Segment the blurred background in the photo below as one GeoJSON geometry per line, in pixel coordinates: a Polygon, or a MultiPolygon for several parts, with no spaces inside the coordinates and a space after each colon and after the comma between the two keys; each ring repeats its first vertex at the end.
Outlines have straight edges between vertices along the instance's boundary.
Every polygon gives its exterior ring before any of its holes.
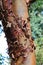
{"type": "Polygon", "coordinates": [[[35,2],[31,4],[29,10],[30,20],[31,26],[32,36],[34,40],[36,47],[36,52],[35,50],[36,54],[36,65],[43,65],[43,0],[36,0],[35,2]]]}
{"type": "Polygon", "coordinates": [[[10,62],[11,61],[9,56],[8,53],[8,49],[7,40],[5,36],[5,34],[3,30],[2,20],[0,20],[0,65],[11,65],[10,62]]]}

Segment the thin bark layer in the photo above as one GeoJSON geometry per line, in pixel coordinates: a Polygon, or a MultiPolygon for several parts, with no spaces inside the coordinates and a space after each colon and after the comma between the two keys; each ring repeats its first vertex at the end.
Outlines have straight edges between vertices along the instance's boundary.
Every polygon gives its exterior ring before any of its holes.
{"type": "Polygon", "coordinates": [[[3,23],[5,33],[7,38],[8,46],[9,54],[12,59],[12,61],[11,65],[35,65],[36,63],[35,62],[35,58],[34,49],[35,49],[32,37],[31,36],[30,22],[29,15],[28,17],[28,12],[25,0],[11,0],[13,1],[9,0],[2,0],[3,8],[1,8],[1,15],[3,20],[2,24],[3,23]]]}

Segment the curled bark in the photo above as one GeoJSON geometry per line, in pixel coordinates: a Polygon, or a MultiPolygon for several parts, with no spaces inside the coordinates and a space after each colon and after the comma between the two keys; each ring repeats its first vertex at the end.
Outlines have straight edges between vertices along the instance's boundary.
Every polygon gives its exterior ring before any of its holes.
{"type": "Polygon", "coordinates": [[[36,63],[35,64],[35,59],[34,50],[35,48],[32,37],[31,36],[30,22],[29,15],[28,17],[28,12],[26,4],[26,1],[24,0],[2,0],[3,8],[1,8],[1,15],[3,20],[2,24],[3,23],[5,33],[7,38],[8,46],[9,54],[12,59],[12,61],[11,65],[35,65],[36,63]]]}

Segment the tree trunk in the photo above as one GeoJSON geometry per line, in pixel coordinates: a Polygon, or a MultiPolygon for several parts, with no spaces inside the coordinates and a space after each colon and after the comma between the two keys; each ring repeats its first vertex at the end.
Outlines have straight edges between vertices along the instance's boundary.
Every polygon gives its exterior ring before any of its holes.
{"type": "MultiPolygon", "coordinates": [[[[22,20],[27,20],[27,19],[29,16],[28,17],[28,12],[27,8],[26,1],[22,0],[14,0],[16,1],[13,0],[13,9],[14,13],[16,16],[21,17],[24,19],[22,20]]],[[[23,65],[36,65],[36,61],[34,51],[31,53],[32,52],[29,53],[27,58],[23,65]]],[[[27,35],[30,35],[30,38],[29,38],[31,41],[31,32],[30,25],[30,21],[29,19],[27,23],[28,23],[28,30],[29,28],[28,32],[25,32],[29,34],[27,35]]],[[[33,44],[33,41],[32,43],[30,42],[30,44],[33,44]]],[[[29,43],[29,42],[27,43],[28,45],[29,43]]],[[[19,60],[18,62],[20,62],[19,60]]],[[[19,65],[18,63],[17,65],[19,65]]],[[[29,3],[29,0],[28,1],[29,3]]],[[[20,42],[21,42],[21,41],[20,40],[20,42]]]]}
{"type": "Polygon", "coordinates": [[[9,53],[10,57],[12,58],[11,65],[36,65],[35,53],[34,49],[35,47],[34,46],[34,42],[31,36],[31,32],[30,23],[30,19],[29,19],[27,7],[26,2],[25,0],[11,0],[13,1],[9,0],[2,0],[3,4],[4,14],[4,18],[5,18],[3,23],[4,27],[4,30],[7,38],[9,53]]]}

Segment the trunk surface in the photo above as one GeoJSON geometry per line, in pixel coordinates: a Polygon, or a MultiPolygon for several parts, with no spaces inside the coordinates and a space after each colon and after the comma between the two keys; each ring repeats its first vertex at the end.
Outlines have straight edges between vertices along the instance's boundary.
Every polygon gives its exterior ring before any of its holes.
{"type": "Polygon", "coordinates": [[[12,59],[11,64],[12,65],[36,65],[36,61],[34,47],[35,49],[33,38],[32,40],[31,34],[30,21],[28,14],[28,8],[27,10],[26,0],[2,0],[3,4],[3,8],[1,9],[4,9],[4,13],[3,14],[3,10],[1,16],[4,17],[4,19],[3,24],[5,33],[7,38],[8,46],[9,54],[12,59]],[[3,15],[4,15],[5,16],[3,16],[3,15]]]}

